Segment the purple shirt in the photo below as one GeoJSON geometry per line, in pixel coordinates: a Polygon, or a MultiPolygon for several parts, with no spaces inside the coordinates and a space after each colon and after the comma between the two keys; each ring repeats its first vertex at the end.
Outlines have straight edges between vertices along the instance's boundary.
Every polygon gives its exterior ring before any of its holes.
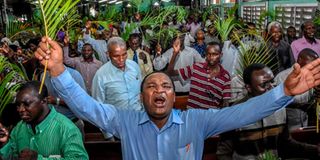
{"type": "Polygon", "coordinates": [[[292,42],[291,47],[293,55],[295,60],[297,60],[298,56],[298,55],[303,49],[308,48],[312,49],[313,50],[319,55],[320,55],[320,41],[319,39],[315,39],[316,41],[316,43],[314,43],[310,44],[304,37],[303,35],[303,37],[296,40],[292,42]]]}

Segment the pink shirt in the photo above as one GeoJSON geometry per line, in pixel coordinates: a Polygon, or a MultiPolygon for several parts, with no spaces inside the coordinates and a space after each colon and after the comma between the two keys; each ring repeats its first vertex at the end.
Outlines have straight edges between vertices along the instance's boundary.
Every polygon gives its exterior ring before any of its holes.
{"type": "Polygon", "coordinates": [[[319,39],[315,39],[316,41],[316,43],[314,43],[310,44],[304,37],[303,35],[303,37],[296,40],[292,42],[291,47],[293,55],[295,60],[297,60],[298,55],[303,49],[308,48],[312,49],[313,50],[320,55],[320,41],[319,39]]]}

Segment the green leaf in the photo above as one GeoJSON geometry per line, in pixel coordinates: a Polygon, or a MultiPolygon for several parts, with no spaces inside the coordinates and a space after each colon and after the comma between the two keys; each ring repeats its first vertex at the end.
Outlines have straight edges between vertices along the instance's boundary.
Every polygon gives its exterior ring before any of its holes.
{"type": "Polygon", "coordinates": [[[21,77],[22,79],[23,80],[25,76],[22,70],[18,65],[10,63],[6,57],[2,56],[0,56],[0,75],[4,77],[0,78],[0,117],[1,115],[3,110],[7,105],[7,104],[12,102],[13,100],[14,95],[17,89],[19,88],[21,81],[19,82],[16,81],[17,77],[21,77]],[[9,71],[8,73],[6,72],[9,71]]]}
{"type": "Polygon", "coordinates": [[[50,37],[55,39],[58,31],[67,25],[72,25],[66,27],[70,28],[79,21],[79,14],[78,16],[77,11],[76,4],[81,0],[45,0],[41,1],[39,0],[38,4],[42,14],[42,18],[46,35],[50,37]]]}

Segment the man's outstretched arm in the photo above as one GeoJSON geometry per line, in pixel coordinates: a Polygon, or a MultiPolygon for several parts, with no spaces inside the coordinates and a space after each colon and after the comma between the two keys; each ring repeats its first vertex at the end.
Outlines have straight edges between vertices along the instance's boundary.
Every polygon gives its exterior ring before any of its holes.
{"type": "Polygon", "coordinates": [[[35,55],[44,66],[47,60],[48,65],[47,67],[52,78],[52,82],[59,95],[64,99],[66,103],[73,112],[82,119],[86,120],[103,129],[115,134],[116,130],[115,126],[119,126],[117,116],[118,115],[116,109],[112,105],[104,104],[98,102],[88,95],[73,79],[70,74],[65,68],[63,64],[63,53],[61,48],[58,43],[48,38],[42,38],[40,45],[35,54],[35,55]],[[48,50],[47,43],[50,45],[48,50]]]}

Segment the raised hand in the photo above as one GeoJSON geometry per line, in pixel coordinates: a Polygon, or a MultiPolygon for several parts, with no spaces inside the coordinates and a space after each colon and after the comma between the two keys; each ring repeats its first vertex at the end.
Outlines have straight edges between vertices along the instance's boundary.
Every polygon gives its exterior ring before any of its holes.
{"type": "Polygon", "coordinates": [[[146,65],[147,61],[147,57],[145,53],[144,52],[140,52],[139,55],[139,57],[142,61],[143,59],[143,61],[146,65]]]}
{"type": "Polygon", "coordinates": [[[90,29],[92,25],[92,22],[91,21],[87,21],[85,25],[86,30],[87,29],[90,29]]]}
{"type": "Polygon", "coordinates": [[[20,153],[18,157],[19,160],[37,160],[38,154],[36,151],[32,150],[25,148],[27,149],[23,149],[20,153]]]}
{"type": "Polygon", "coordinates": [[[159,56],[160,56],[162,52],[162,48],[160,44],[158,43],[157,42],[156,49],[156,55],[159,56]]]}
{"type": "Polygon", "coordinates": [[[47,67],[50,73],[50,75],[54,77],[60,75],[64,70],[65,69],[63,63],[63,53],[62,49],[56,41],[54,41],[47,37],[43,37],[36,52],[35,53],[35,57],[39,60],[42,65],[45,65],[46,63],[45,61],[47,60],[48,61],[48,65],[47,67]]]}
{"type": "Polygon", "coordinates": [[[180,38],[178,38],[174,41],[173,46],[173,52],[174,54],[178,54],[180,51],[181,47],[181,43],[180,38]]]}
{"type": "Polygon", "coordinates": [[[69,46],[70,39],[67,33],[66,36],[64,38],[64,46],[67,47],[69,46]]]}
{"type": "Polygon", "coordinates": [[[289,96],[291,96],[301,94],[316,86],[320,84],[320,60],[319,58],[301,68],[299,64],[295,64],[294,66],[294,70],[290,73],[286,80],[285,79],[284,86],[285,94],[289,96]]]}

